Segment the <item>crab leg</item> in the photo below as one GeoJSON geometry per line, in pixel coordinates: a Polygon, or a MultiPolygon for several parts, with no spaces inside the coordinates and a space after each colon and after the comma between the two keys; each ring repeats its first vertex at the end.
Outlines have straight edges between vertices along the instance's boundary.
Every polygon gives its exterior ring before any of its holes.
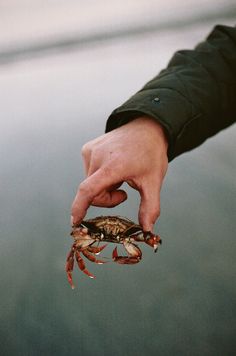
{"type": "Polygon", "coordinates": [[[124,241],[123,244],[129,256],[119,256],[117,251],[117,247],[114,249],[112,255],[114,262],[116,262],[120,264],[134,264],[139,263],[142,257],[142,253],[138,246],[128,241],[124,241]]]}
{"type": "Polygon", "coordinates": [[[72,275],[74,264],[74,245],[73,245],[67,257],[66,264],[65,269],[66,267],[67,277],[68,281],[71,286],[72,289],[76,288],[75,287],[72,280],[72,275]]]}
{"type": "Polygon", "coordinates": [[[109,244],[106,244],[99,247],[98,245],[97,247],[93,246],[90,246],[86,249],[89,251],[97,255],[101,253],[100,252],[109,244]]]}
{"type": "Polygon", "coordinates": [[[85,264],[81,256],[80,255],[79,251],[77,250],[75,253],[76,259],[79,269],[91,278],[95,278],[95,276],[89,272],[86,268],[85,264]]]}
{"type": "Polygon", "coordinates": [[[100,260],[95,258],[95,257],[91,252],[90,253],[88,249],[84,250],[82,250],[83,255],[92,262],[99,264],[103,264],[107,262],[107,261],[100,260]]]}

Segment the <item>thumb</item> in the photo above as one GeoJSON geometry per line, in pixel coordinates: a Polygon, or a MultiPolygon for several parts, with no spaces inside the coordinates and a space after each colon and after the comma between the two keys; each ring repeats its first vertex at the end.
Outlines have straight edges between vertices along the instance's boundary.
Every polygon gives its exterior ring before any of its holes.
{"type": "MultiPolygon", "coordinates": [[[[139,211],[139,222],[142,227],[144,231],[152,231],[153,233],[153,226],[160,215],[160,191],[156,186],[154,191],[150,189],[145,188],[140,194],[141,194],[141,199],[139,211]]],[[[153,188],[153,186],[150,187],[153,188]]]]}

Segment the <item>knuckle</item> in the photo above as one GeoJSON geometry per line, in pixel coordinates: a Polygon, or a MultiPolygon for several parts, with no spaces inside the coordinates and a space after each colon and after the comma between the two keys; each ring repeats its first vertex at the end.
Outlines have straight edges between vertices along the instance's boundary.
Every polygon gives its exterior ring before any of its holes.
{"type": "Polygon", "coordinates": [[[84,195],[88,195],[89,191],[90,191],[87,183],[86,182],[82,182],[81,184],[80,182],[79,189],[80,194],[84,195]]]}
{"type": "Polygon", "coordinates": [[[84,180],[81,184],[80,182],[79,189],[79,194],[80,196],[85,198],[89,203],[91,203],[94,197],[94,190],[92,186],[85,181],[84,180]]]}
{"type": "Polygon", "coordinates": [[[88,143],[86,143],[82,146],[81,153],[83,157],[86,157],[91,151],[91,145],[88,141],[88,143]]]}
{"type": "Polygon", "coordinates": [[[114,170],[113,169],[109,164],[109,166],[107,165],[103,167],[102,168],[102,172],[105,177],[111,176],[111,174],[112,174],[114,170]]]}

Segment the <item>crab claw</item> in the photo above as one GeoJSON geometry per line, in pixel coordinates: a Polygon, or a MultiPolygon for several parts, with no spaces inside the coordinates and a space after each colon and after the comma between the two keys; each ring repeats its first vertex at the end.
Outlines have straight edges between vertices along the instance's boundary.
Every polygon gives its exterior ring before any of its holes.
{"type": "Polygon", "coordinates": [[[120,264],[135,264],[141,261],[142,253],[138,246],[134,244],[127,241],[124,241],[123,243],[126,250],[129,256],[119,256],[117,251],[117,247],[114,248],[112,255],[114,262],[116,262],[120,264]]]}
{"type": "Polygon", "coordinates": [[[150,246],[154,248],[154,252],[157,252],[159,246],[162,242],[162,241],[159,235],[155,235],[151,233],[147,233],[145,237],[145,242],[150,246]]]}
{"type": "Polygon", "coordinates": [[[95,239],[91,237],[92,236],[88,233],[88,229],[87,228],[79,227],[72,230],[71,235],[73,237],[76,244],[76,248],[83,248],[88,246],[94,243],[95,241],[95,239]]]}

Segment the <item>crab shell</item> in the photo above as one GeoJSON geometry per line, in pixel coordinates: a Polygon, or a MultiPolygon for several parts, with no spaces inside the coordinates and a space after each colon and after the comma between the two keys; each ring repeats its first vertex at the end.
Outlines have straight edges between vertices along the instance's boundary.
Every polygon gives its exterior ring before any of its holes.
{"type": "Polygon", "coordinates": [[[73,226],[71,234],[74,240],[74,242],[67,257],[66,269],[68,280],[73,289],[74,287],[72,280],[72,273],[74,265],[74,257],[76,259],[79,269],[91,278],[95,278],[86,268],[81,253],[92,262],[100,264],[107,262],[103,260],[99,260],[94,256],[101,252],[107,245],[100,246],[94,246],[95,242],[109,242],[123,244],[128,256],[119,256],[116,246],[112,254],[113,261],[122,264],[135,264],[141,261],[142,256],[142,252],[135,242],[144,242],[154,248],[155,253],[161,243],[160,237],[150,232],[144,232],[141,227],[130,220],[122,217],[114,216],[100,216],[93,219],[85,220],[78,225],[73,226]]]}

